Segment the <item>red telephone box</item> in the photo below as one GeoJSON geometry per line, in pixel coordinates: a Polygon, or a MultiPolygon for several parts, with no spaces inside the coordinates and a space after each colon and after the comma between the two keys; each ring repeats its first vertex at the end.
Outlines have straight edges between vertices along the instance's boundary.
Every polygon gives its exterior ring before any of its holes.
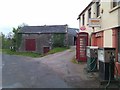
{"type": "Polygon", "coordinates": [[[81,32],[77,34],[76,48],[76,59],[78,62],[81,61],[87,61],[86,50],[86,46],[88,46],[88,33],[84,32],[81,32]]]}

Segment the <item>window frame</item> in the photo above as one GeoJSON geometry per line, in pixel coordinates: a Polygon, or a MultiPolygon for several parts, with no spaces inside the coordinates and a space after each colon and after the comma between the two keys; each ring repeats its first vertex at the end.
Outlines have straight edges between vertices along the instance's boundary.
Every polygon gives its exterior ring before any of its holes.
{"type": "Polygon", "coordinates": [[[120,5],[120,0],[112,0],[112,8],[114,8],[120,5]]]}
{"type": "Polygon", "coordinates": [[[100,1],[97,1],[96,4],[96,17],[99,17],[100,15],[100,1]]]}
{"type": "Polygon", "coordinates": [[[88,10],[88,21],[90,17],[91,19],[91,6],[88,10]]]}
{"type": "Polygon", "coordinates": [[[82,17],[82,24],[84,27],[85,23],[85,14],[83,14],[82,17]]]}

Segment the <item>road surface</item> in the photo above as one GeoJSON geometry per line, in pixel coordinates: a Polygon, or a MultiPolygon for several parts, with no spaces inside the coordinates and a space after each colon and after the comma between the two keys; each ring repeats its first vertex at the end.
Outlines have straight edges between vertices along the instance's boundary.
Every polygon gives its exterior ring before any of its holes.
{"type": "Polygon", "coordinates": [[[57,76],[56,72],[55,72],[46,65],[40,62],[41,61],[36,61],[32,58],[19,56],[9,55],[7,55],[3,54],[2,59],[2,66],[3,64],[2,73],[2,87],[5,88],[59,88],[64,87],[62,88],[67,88],[69,87],[61,78],[57,76]]]}
{"type": "Polygon", "coordinates": [[[86,74],[84,67],[86,67],[86,63],[84,63],[76,64],[71,61],[75,56],[75,47],[73,47],[70,49],[65,51],[39,58],[33,58],[21,56],[9,55],[3,54],[2,57],[2,67],[3,65],[2,72],[2,86],[5,88],[75,88],[73,87],[81,88],[98,87],[98,83],[96,82],[95,78],[92,78],[90,74],[86,74]]]}

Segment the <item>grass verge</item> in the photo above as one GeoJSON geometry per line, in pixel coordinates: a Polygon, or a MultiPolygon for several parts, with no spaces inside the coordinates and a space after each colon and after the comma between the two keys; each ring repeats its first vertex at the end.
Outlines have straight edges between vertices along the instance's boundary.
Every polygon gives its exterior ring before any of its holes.
{"type": "Polygon", "coordinates": [[[2,52],[2,49],[0,49],[0,52],[2,52]]]}
{"type": "Polygon", "coordinates": [[[66,50],[70,48],[64,47],[57,47],[53,49],[48,52],[48,53],[44,55],[38,54],[40,53],[28,52],[18,52],[12,51],[9,49],[0,49],[0,52],[11,55],[18,55],[31,57],[36,58],[34,57],[38,58],[36,57],[42,57],[47,55],[52,54],[59,52],[65,51],[66,50]]]}
{"type": "Polygon", "coordinates": [[[68,47],[58,47],[54,48],[47,53],[48,54],[53,54],[59,52],[65,51],[66,50],[70,48],[68,47]]]}
{"type": "Polygon", "coordinates": [[[77,64],[82,64],[87,62],[78,61],[80,62],[77,61],[75,57],[73,57],[73,59],[71,61],[72,63],[77,64]]]}
{"type": "Polygon", "coordinates": [[[2,52],[6,54],[13,55],[19,55],[23,56],[36,57],[40,57],[42,56],[38,53],[28,52],[18,52],[12,51],[8,49],[3,49],[2,52]]]}
{"type": "Polygon", "coordinates": [[[75,58],[75,57],[70,61],[75,64],[79,64],[75,58]]]}

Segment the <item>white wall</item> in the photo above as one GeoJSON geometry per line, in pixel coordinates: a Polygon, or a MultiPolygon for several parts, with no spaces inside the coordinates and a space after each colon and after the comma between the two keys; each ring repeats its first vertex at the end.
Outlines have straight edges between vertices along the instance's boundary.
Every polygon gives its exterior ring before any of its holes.
{"type": "Polygon", "coordinates": [[[91,7],[91,18],[96,18],[96,4],[94,3],[91,7]]]}
{"type": "MultiPolygon", "coordinates": [[[[119,13],[120,11],[120,7],[119,10],[117,9],[112,12],[109,11],[112,11],[113,7],[112,9],[112,3],[110,1],[112,0],[107,0],[107,2],[103,2],[103,0],[102,1],[101,3],[100,1],[101,6],[100,7],[100,12],[103,10],[103,13],[100,13],[100,15],[99,19],[100,17],[101,21],[101,28],[96,27],[95,30],[97,32],[101,30],[104,30],[116,27],[118,27],[120,24],[119,25],[120,22],[118,21],[120,18],[119,19],[120,15],[119,13]]],[[[92,14],[91,12],[91,18],[97,18],[99,17],[96,17],[96,3],[95,3],[91,6],[91,10],[92,14]]],[[[85,25],[87,28],[88,20],[88,10],[86,10],[85,13],[85,25]]],[[[82,15],[81,17],[81,22],[80,20],[81,24],[80,27],[82,24],[82,15]]]]}
{"type": "Polygon", "coordinates": [[[119,17],[118,19],[119,15],[118,17],[119,13],[118,15],[118,9],[112,12],[110,12],[112,9],[112,3],[110,2],[102,2],[101,5],[101,10],[103,10],[103,14],[101,14],[101,30],[109,29],[110,28],[117,27],[118,25],[118,21],[119,17]]]}
{"type": "Polygon", "coordinates": [[[104,32],[104,47],[112,47],[112,29],[110,29],[105,31],[104,32]]]}

